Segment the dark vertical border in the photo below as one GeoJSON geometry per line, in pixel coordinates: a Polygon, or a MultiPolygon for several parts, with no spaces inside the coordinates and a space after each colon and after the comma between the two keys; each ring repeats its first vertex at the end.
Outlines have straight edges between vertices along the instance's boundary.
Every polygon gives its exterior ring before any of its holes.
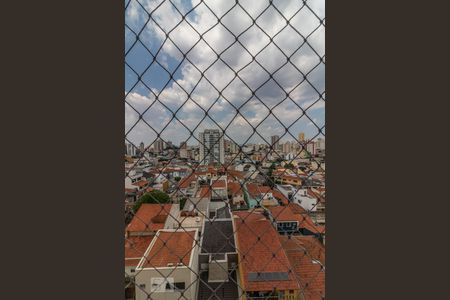
{"type": "Polygon", "coordinates": [[[2,66],[5,78],[2,115],[3,147],[4,155],[2,194],[2,253],[4,274],[6,279],[1,298],[20,299],[123,299],[123,130],[123,73],[123,32],[124,28],[123,1],[62,1],[9,2],[2,6],[2,60],[8,66],[2,66]]]}
{"type": "Polygon", "coordinates": [[[448,111],[442,107],[447,98],[448,64],[447,27],[443,24],[449,10],[431,3],[420,1],[326,1],[327,27],[326,39],[327,63],[326,78],[327,92],[326,119],[327,125],[327,298],[332,299],[443,299],[448,297],[446,281],[449,249],[445,244],[449,201],[444,192],[447,185],[444,165],[447,161],[448,147],[441,143],[446,135],[443,124],[448,111]]]}

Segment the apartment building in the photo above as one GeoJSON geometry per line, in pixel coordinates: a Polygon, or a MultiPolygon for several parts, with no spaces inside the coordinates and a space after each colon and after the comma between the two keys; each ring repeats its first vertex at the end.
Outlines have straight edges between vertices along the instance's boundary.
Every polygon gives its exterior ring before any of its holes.
{"type": "Polygon", "coordinates": [[[215,163],[225,164],[225,153],[224,140],[223,136],[218,129],[207,129],[204,131],[199,133],[200,149],[199,158],[200,164],[204,165],[217,164],[215,163]]]}

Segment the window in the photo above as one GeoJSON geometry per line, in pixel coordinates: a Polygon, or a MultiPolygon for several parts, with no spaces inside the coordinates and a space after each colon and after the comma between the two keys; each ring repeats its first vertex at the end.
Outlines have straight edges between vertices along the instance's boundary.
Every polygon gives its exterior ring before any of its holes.
{"type": "Polygon", "coordinates": [[[183,290],[184,292],[185,288],[185,282],[175,282],[174,285],[175,289],[178,290],[183,290]]]}

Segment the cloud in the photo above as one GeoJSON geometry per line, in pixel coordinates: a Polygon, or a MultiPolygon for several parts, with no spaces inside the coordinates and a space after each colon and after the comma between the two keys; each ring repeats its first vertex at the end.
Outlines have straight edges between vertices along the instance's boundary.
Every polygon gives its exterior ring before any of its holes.
{"type": "MultiPolygon", "coordinates": [[[[146,82],[158,96],[157,101],[154,94],[135,90],[127,91],[125,117],[127,138],[136,144],[143,140],[147,145],[153,142],[159,132],[164,139],[178,143],[189,138],[193,129],[198,126],[193,133],[197,136],[199,131],[211,127],[227,128],[226,134],[240,144],[254,133],[252,126],[268,141],[273,134],[284,135],[286,126],[295,138],[301,130],[312,136],[317,135],[317,129],[310,125],[310,120],[303,115],[302,109],[313,116],[317,122],[323,124],[325,100],[318,100],[324,91],[324,63],[319,60],[324,54],[324,28],[315,14],[324,19],[324,0],[311,1],[299,11],[303,4],[299,1],[273,1],[274,8],[266,1],[239,1],[240,5],[227,12],[234,5],[234,1],[203,1],[184,19],[169,1],[139,1],[152,15],[153,20],[149,21],[141,36],[142,41],[152,49],[161,49],[158,60],[167,70],[183,61],[173,80],[165,89],[158,91],[151,82],[146,82]],[[220,17],[223,24],[215,25],[220,17]],[[144,113],[143,120],[139,120],[139,114],[144,113]],[[302,36],[309,36],[306,44],[302,36]],[[254,25],[252,19],[258,17],[254,25]],[[210,117],[205,117],[205,110],[210,117]],[[175,119],[172,112],[176,112],[175,119]]],[[[132,0],[126,12],[126,22],[136,26],[145,24],[146,13],[132,0]]],[[[198,1],[176,0],[175,5],[184,14],[197,5],[198,1]]],[[[126,57],[126,61],[140,61],[135,57],[126,57]]],[[[262,142],[261,138],[256,135],[251,141],[262,142]]],[[[197,142],[191,138],[192,145],[197,142]]]]}

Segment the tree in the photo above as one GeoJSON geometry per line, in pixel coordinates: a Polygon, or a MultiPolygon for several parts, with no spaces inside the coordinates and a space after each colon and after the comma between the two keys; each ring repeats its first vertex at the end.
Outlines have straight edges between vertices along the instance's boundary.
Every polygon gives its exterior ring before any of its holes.
{"type": "Polygon", "coordinates": [[[173,179],[178,182],[181,180],[181,177],[177,176],[173,179]]]}
{"type": "Polygon", "coordinates": [[[187,200],[187,198],[183,197],[180,201],[179,203],[180,209],[181,211],[184,207],[185,203],[187,200]]]}
{"type": "Polygon", "coordinates": [[[135,214],[143,203],[151,203],[162,204],[167,203],[171,200],[170,199],[169,195],[161,191],[157,190],[153,190],[147,193],[146,193],[137,200],[133,208],[133,211],[135,214]]]}
{"type": "Polygon", "coordinates": [[[272,188],[273,188],[275,184],[274,182],[273,171],[275,169],[275,165],[276,164],[272,163],[266,175],[267,175],[266,181],[264,185],[268,186],[272,188]]]}
{"type": "Polygon", "coordinates": [[[287,163],[283,166],[287,169],[294,169],[294,165],[291,163],[287,163]]]}

